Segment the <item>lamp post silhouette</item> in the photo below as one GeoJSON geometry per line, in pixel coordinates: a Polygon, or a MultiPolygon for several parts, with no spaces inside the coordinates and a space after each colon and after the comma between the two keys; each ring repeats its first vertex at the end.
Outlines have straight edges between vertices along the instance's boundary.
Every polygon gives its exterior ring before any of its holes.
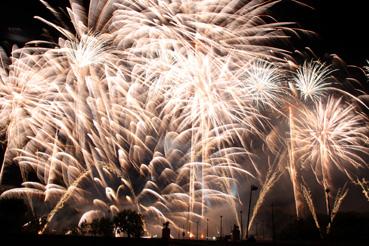
{"type": "Polygon", "coordinates": [[[261,223],[262,223],[262,238],[264,241],[265,235],[265,223],[264,218],[261,223]]]}
{"type": "Polygon", "coordinates": [[[188,237],[190,237],[191,233],[190,217],[190,206],[188,206],[187,221],[187,229],[188,237]]]}
{"type": "Polygon", "coordinates": [[[274,211],[274,205],[272,202],[271,207],[271,212],[272,228],[272,239],[274,243],[276,239],[275,230],[274,211]]]}
{"type": "Polygon", "coordinates": [[[240,235],[241,241],[243,238],[243,223],[242,210],[240,210],[240,233],[241,237],[240,235]]]}
{"type": "Polygon", "coordinates": [[[248,213],[247,219],[246,232],[246,239],[248,239],[249,227],[249,220],[251,208],[252,199],[252,195],[253,191],[257,190],[258,188],[257,186],[253,185],[251,185],[250,188],[250,196],[249,200],[248,213]]]}
{"type": "Polygon", "coordinates": [[[206,221],[207,225],[206,223],[206,239],[208,240],[209,237],[208,224],[209,219],[207,217],[206,221]]]}
{"type": "Polygon", "coordinates": [[[223,216],[220,216],[220,240],[222,237],[222,220],[223,216]]]}

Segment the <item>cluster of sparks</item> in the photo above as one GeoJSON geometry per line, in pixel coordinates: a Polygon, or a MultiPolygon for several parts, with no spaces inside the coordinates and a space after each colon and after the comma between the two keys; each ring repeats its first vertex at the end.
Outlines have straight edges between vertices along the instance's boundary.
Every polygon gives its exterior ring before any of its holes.
{"type": "MultiPolygon", "coordinates": [[[[312,199],[306,187],[300,182],[304,169],[312,169],[318,183],[325,189],[333,189],[331,173],[339,171],[352,181],[359,180],[353,169],[369,169],[364,159],[367,151],[368,120],[355,106],[354,96],[340,95],[329,80],[333,69],[317,61],[306,62],[300,66],[293,63],[286,51],[267,45],[269,41],[284,40],[294,31],[290,23],[276,22],[267,15],[268,9],[279,1],[197,0],[143,0],[135,1],[91,0],[87,11],[80,0],[70,0],[70,6],[67,10],[73,30],[36,17],[59,31],[61,36],[57,43],[38,41],[31,42],[24,48],[14,49],[10,57],[2,54],[0,62],[0,131],[7,145],[1,172],[1,180],[7,175],[7,168],[12,165],[18,165],[23,179],[22,187],[3,192],[2,197],[22,197],[28,201],[35,214],[47,216],[47,223],[41,232],[65,232],[68,226],[103,216],[110,216],[123,209],[133,209],[144,215],[146,231],[153,233],[160,231],[162,222],[169,221],[176,230],[187,230],[191,233],[191,224],[205,220],[215,207],[227,208],[238,221],[238,207],[243,203],[240,194],[244,180],[263,186],[252,218],[252,222],[269,191],[287,169],[291,178],[296,204],[303,204],[303,192],[311,208],[312,199]],[[262,164],[255,159],[260,150],[277,164],[262,164]],[[262,142],[256,148],[254,142],[262,142]]],[[[46,2],[42,2],[59,20],[63,16],[46,2]]],[[[302,206],[296,205],[298,215],[302,206]]]]}

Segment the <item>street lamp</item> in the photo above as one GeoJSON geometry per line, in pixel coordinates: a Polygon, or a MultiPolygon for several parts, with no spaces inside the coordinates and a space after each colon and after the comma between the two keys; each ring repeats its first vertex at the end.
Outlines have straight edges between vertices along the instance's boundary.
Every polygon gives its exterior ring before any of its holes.
{"type": "Polygon", "coordinates": [[[207,225],[206,223],[206,239],[208,240],[209,237],[208,224],[209,219],[207,217],[206,221],[207,225]]]}
{"type": "Polygon", "coordinates": [[[272,202],[271,207],[271,212],[272,228],[272,237],[274,243],[276,239],[275,227],[274,214],[274,205],[272,202]]]}
{"type": "Polygon", "coordinates": [[[222,238],[222,220],[223,216],[220,216],[220,238],[222,238]]]}
{"type": "Polygon", "coordinates": [[[246,231],[246,239],[248,239],[249,227],[249,220],[251,208],[252,198],[252,192],[257,190],[258,188],[257,186],[253,185],[251,185],[250,188],[250,196],[248,210],[247,222],[246,231]]]}
{"type": "Polygon", "coordinates": [[[240,210],[240,231],[241,237],[240,237],[242,241],[243,237],[243,223],[242,210],[240,210]]]}

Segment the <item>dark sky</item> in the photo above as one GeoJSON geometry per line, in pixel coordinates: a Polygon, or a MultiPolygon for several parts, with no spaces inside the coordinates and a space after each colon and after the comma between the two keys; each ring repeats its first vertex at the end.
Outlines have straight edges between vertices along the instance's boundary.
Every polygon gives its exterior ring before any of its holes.
{"type": "Polygon", "coordinates": [[[303,38],[303,45],[310,47],[317,53],[321,55],[325,53],[336,53],[346,61],[351,64],[360,65],[364,65],[369,57],[369,15],[366,6],[367,1],[359,0],[344,1],[340,0],[308,0],[304,1],[315,9],[293,7],[292,1],[286,0],[282,0],[282,4],[280,4],[277,13],[280,17],[279,20],[284,17],[286,21],[296,21],[303,28],[313,31],[317,34],[317,38],[313,39],[307,39],[303,38]]]}
{"type": "MultiPolygon", "coordinates": [[[[336,53],[350,64],[360,65],[364,65],[367,58],[369,58],[369,15],[365,5],[366,1],[362,0],[340,1],[342,0],[299,0],[309,3],[314,9],[298,7],[294,4],[292,0],[282,0],[280,4],[274,9],[272,14],[278,18],[278,20],[295,21],[303,28],[311,30],[318,34],[317,38],[312,38],[302,37],[300,43],[295,41],[297,48],[307,46],[312,48],[317,54],[321,56],[325,53],[336,53]]],[[[2,45],[8,46],[15,39],[22,40],[21,35],[30,39],[40,37],[41,29],[46,26],[32,17],[38,15],[48,18],[49,14],[38,0],[0,0],[0,7],[1,11],[0,20],[0,41],[2,45]],[[15,36],[9,37],[8,32],[9,28],[20,28],[20,36],[16,37],[15,36]],[[8,39],[10,42],[3,41],[8,39]]],[[[67,0],[48,0],[56,6],[65,4],[67,0]]]]}

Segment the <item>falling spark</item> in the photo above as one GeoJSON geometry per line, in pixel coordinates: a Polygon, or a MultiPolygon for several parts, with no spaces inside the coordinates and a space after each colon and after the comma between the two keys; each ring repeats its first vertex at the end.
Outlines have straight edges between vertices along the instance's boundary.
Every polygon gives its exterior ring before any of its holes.
{"type": "MultiPolygon", "coordinates": [[[[272,188],[280,178],[282,176],[283,172],[280,167],[281,167],[280,163],[278,163],[276,168],[274,169],[271,168],[268,172],[266,178],[265,182],[263,183],[261,187],[262,187],[259,193],[259,195],[253,209],[251,219],[250,217],[249,227],[248,229],[250,230],[257,215],[268,193],[269,192],[270,192],[272,188]]],[[[281,162],[284,158],[279,157],[281,162]]]]}
{"type": "MultiPolygon", "coordinates": [[[[317,229],[321,232],[321,228],[319,222],[315,208],[312,196],[310,189],[305,185],[302,184],[302,192],[307,203],[309,210],[311,213],[314,220],[315,225],[317,229]]],[[[321,236],[322,238],[322,235],[321,236]]]]}
{"type": "Polygon", "coordinates": [[[361,180],[357,178],[355,182],[354,183],[358,185],[362,188],[362,192],[364,196],[365,196],[368,201],[369,201],[369,182],[364,178],[361,179],[361,180]]]}
{"type": "Polygon", "coordinates": [[[329,224],[327,226],[326,231],[327,235],[329,234],[333,223],[336,216],[344,200],[348,193],[349,189],[346,182],[343,188],[338,190],[336,196],[333,206],[330,216],[329,224]]]}

